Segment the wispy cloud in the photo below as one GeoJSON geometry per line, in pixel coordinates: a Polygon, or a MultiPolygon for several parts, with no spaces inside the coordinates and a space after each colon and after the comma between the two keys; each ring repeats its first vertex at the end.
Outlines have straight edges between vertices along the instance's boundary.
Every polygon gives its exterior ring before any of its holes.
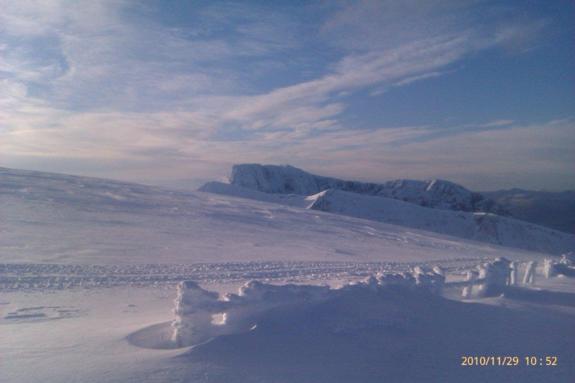
{"type": "MultiPolygon", "coordinates": [[[[356,94],[365,91],[377,96],[382,91],[452,74],[462,61],[498,46],[511,51],[529,49],[548,21],[535,18],[509,19],[504,12],[479,3],[410,1],[404,2],[369,1],[310,4],[298,9],[282,5],[281,9],[249,3],[199,3],[188,5],[186,16],[178,18],[152,6],[126,0],[109,0],[72,3],[54,0],[12,2],[0,0],[0,152],[0,161],[18,164],[17,159],[45,159],[61,165],[62,161],[109,162],[128,164],[132,175],[137,164],[149,169],[181,166],[181,178],[190,168],[182,164],[191,160],[212,171],[240,161],[316,163],[317,169],[329,171],[331,166],[346,167],[345,160],[363,168],[365,177],[374,175],[389,156],[398,156],[390,163],[409,163],[417,170],[426,166],[414,164],[421,151],[447,139],[458,140],[473,134],[501,134],[519,129],[513,121],[496,120],[489,122],[403,127],[380,126],[376,129],[360,130],[346,123],[344,118],[356,94]]],[[[160,170],[150,170],[149,179],[165,176],[160,170]]],[[[385,175],[396,175],[392,168],[385,167],[385,175]]]]}

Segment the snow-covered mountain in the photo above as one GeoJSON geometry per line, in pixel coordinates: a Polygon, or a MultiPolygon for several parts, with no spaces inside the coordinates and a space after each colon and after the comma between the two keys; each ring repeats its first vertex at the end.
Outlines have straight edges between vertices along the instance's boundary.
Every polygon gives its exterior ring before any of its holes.
{"type": "Polygon", "coordinates": [[[535,191],[519,189],[511,189],[488,192],[482,192],[482,194],[503,206],[516,218],[566,232],[571,234],[575,234],[575,191],[552,192],[542,191],[535,191]]]}
{"type": "Polygon", "coordinates": [[[225,183],[212,182],[203,186],[200,190],[208,192],[258,200],[360,218],[442,234],[465,239],[490,243],[503,246],[555,254],[560,254],[575,249],[575,236],[530,223],[490,213],[457,211],[428,208],[390,198],[353,193],[335,189],[328,189],[310,196],[289,195],[265,193],[225,183]]]}
{"type": "Polygon", "coordinates": [[[233,165],[230,181],[231,184],[268,193],[312,195],[328,189],[334,189],[368,195],[387,197],[427,207],[450,210],[490,212],[502,215],[508,214],[503,208],[491,200],[484,198],[481,194],[472,192],[460,185],[444,180],[421,181],[417,180],[393,180],[381,184],[350,181],[314,175],[289,165],[285,166],[252,164],[233,165]]]}

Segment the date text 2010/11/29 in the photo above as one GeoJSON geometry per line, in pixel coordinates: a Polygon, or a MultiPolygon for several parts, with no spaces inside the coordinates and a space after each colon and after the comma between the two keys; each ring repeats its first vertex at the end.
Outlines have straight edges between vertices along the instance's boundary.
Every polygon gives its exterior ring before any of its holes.
{"type": "Polygon", "coordinates": [[[542,357],[532,356],[526,356],[522,357],[516,356],[461,356],[461,366],[471,367],[472,366],[518,366],[522,365],[529,366],[558,366],[558,356],[546,356],[542,357]]]}

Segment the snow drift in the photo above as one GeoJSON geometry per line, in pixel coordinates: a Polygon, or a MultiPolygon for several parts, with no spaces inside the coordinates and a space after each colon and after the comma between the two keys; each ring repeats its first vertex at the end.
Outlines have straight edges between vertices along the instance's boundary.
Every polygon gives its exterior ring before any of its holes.
{"type": "Polygon", "coordinates": [[[445,280],[444,275],[418,267],[411,273],[383,274],[373,275],[361,281],[350,283],[338,288],[331,288],[327,286],[287,284],[283,285],[267,284],[253,280],[243,285],[236,294],[230,293],[221,296],[216,292],[205,290],[193,281],[183,281],[178,284],[174,311],[176,318],[172,323],[173,330],[172,341],[175,347],[183,347],[201,343],[212,337],[248,331],[258,325],[259,321],[270,312],[277,309],[285,310],[303,306],[312,306],[345,295],[361,294],[366,291],[378,294],[394,294],[396,289],[417,289],[424,293],[440,294],[445,280]]]}

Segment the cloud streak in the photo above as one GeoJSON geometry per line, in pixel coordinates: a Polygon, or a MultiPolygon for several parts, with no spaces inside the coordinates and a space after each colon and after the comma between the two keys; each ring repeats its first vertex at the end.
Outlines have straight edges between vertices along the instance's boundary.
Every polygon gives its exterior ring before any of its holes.
{"type": "MultiPolygon", "coordinates": [[[[395,168],[380,165],[385,162],[416,169],[407,173],[418,177],[434,173],[434,166],[458,174],[438,148],[446,142],[514,132],[527,135],[531,126],[503,120],[474,123],[399,127],[381,125],[367,131],[346,123],[347,112],[359,93],[367,92],[376,98],[380,93],[451,74],[465,59],[497,47],[527,49],[547,23],[541,19],[509,20],[490,8],[492,20],[485,23],[473,10],[476,4],[368,1],[308,5],[306,9],[282,8],[282,12],[248,3],[200,4],[187,11],[192,22],[160,17],[161,10],[130,1],[103,1],[69,4],[59,1],[0,1],[0,82],[0,161],[7,164],[52,162],[65,171],[62,163],[77,161],[116,163],[117,174],[134,174],[134,166],[150,170],[144,181],[166,180],[161,168],[181,166],[181,173],[170,172],[171,179],[186,178],[187,162],[203,164],[193,172],[198,179],[238,161],[313,163],[315,168],[333,174],[335,169],[364,168],[363,178],[382,178],[376,175],[400,176],[395,168]],[[318,13],[311,24],[301,15],[312,11],[318,13]],[[420,153],[433,153],[437,161],[423,161],[420,153]]],[[[571,119],[556,128],[554,121],[538,125],[556,133],[573,128],[571,119]]],[[[486,157],[481,160],[495,164],[495,159],[486,157]]],[[[438,172],[449,178],[451,172],[438,172]]],[[[466,151],[457,154],[465,159],[466,151]]]]}

